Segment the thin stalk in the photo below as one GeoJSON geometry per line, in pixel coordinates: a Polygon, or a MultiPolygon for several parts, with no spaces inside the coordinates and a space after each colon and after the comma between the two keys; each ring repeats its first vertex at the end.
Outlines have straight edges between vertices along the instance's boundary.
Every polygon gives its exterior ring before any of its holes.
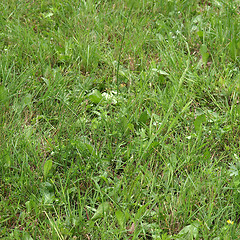
{"type": "Polygon", "coordinates": [[[133,3],[127,17],[126,25],[125,26],[123,35],[120,47],[120,50],[118,58],[117,73],[116,77],[117,79],[117,96],[119,92],[119,70],[121,57],[123,45],[125,37],[127,27],[129,19],[131,13],[133,8],[134,2],[133,3]]]}

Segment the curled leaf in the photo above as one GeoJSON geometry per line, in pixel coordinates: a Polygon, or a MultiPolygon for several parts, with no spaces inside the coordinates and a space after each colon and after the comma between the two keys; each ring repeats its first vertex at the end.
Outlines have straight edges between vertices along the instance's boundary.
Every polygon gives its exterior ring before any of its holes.
{"type": "Polygon", "coordinates": [[[109,203],[107,202],[103,202],[105,203],[100,204],[98,208],[92,218],[93,222],[94,221],[98,219],[103,218],[105,212],[106,214],[109,210],[109,203]]]}

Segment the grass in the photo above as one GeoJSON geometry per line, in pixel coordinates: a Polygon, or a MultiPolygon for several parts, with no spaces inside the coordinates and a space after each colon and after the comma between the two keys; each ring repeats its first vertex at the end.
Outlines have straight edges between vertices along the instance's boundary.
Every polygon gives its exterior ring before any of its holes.
{"type": "Polygon", "coordinates": [[[26,1],[15,1],[0,2],[0,50],[0,196],[0,239],[7,239],[211,239],[240,239],[239,223],[240,160],[240,107],[239,103],[240,83],[240,42],[239,1],[228,0],[212,1],[162,1],[144,0],[98,1],[86,0],[52,1],[48,0],[26,1]]]}

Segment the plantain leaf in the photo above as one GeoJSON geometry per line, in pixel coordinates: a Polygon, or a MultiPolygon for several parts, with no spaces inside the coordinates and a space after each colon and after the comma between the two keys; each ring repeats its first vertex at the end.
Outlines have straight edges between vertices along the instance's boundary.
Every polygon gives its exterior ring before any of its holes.
{"type": "Polygon", "coordinates": [[[122,211],[118,210],[115,212],[116,219],[117,218],[118,223],[122,229],[123,227],[124,229],[125,221],[125,215],[122,211]]]}
{"type": "Polygon", "coordinates": [[[146,124],[147,122],[150,118],[150,117],[147,110],[146,110],[142,112],[140,116],[138,121],[143,124],[146,124]]]}
{"type": "Polygon", "coordinates": [[[207,120],[205,114],[202,114],[198,116],[197,117],[194,122],[194,126],[196,131],[199,131],[202,124],[202,123],[207,122],[207,120]]]}
{"type": "Polygon", "coordinates": [[[106,214],[109,210],[109,203],[107,202],[103,202],[105,203],[100,204],[98,208],[92,218],[93,222],[94,221],[98,219],[103,218],[105,212],[106,214]]]}
{"type": "Polygon", "coordinates": [[[96,104],[97,104],[101,101],[103,97],[101,93],[97,90],[96,89],[94,90],[89,94],[88,95],[88,99],[92,102],[96,104]]]}
{"type": "Polygon", "coordinates": [[[46,178],[48,174],[52,167],[52,160],[47,160],[44,165],[44,169],[43,174],[44,172],[44,177],[46,178]]]}
{"type": "Polygon", "coordinates": [[[200,52],[202,57],[202,61],[205,65],[207,63],[209,56],[208,50],[206,45],[204,44],[203,43],[200,49],[200,52]]]}

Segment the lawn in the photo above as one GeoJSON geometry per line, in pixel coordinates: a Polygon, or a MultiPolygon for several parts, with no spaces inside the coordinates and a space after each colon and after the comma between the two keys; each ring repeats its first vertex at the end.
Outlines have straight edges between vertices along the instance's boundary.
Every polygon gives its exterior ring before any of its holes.
{"type": "Polygon", "coordinates": [[[23,1],[10,0],[0,2],[0,239],[37,239],[77,239],[96,240],[100,239],[203,240],[207,239],[220,240],[240,239],[240,30],[240,0],[234,0],[138,0],[70,0],[62,1],[45,0],[23,1]]]}

